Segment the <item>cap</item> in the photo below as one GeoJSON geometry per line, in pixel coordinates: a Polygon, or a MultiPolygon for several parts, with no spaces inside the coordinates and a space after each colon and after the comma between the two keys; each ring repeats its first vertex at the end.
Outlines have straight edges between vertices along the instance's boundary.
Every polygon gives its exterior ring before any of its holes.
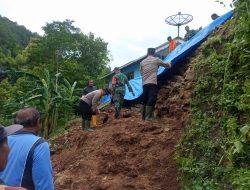
{"type": "Polygon", "coordinates": [[[14,124],[7,127],[3,127],[5,126],[0,125],[0,141],[7,137],[7,136],[12,134],[18,131],[23,128],[23,126],[18,124],[14,124]]]}
{"type": "Polygon", "coordinates": [[[115,66],[114,71],[119,71],[120,69],[120,67],[116,67],[115,66]]]}
{"type": "Polygon", "coordinates": [[[22,129],[23,127],[23,126],[18,124],[15,124],[5,127],[5,132],[6,130],[7,135],[10,135],[22,129]]]}
{"type": "Polygon", "coordinates": [[[153,54],[155,53],[155,48],[148,48],[148,54],[152,55],[153,54]]]}

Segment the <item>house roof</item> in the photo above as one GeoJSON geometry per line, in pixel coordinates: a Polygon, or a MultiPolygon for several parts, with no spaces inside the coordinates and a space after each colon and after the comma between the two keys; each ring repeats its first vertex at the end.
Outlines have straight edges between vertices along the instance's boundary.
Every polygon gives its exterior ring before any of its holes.
{"type": "MultiPolygon", "coordinates": [[[[146,55],[144,55],[134,60],[127,63],[120,67],[121,70],[127,67],[137,63],[140,62],[148,56],[146,55]]],[[[163,50],[166,50],[169,46],[169,42],[166,42],[156,47],[155,48],[155,52],[156,54],[163,50]]],[[[178,43],[182,43],[185,41],[181,38],[177,38],[179,37],[175,38],[175,39],[177,42],[178,43]]],[[[100,78],[103,79],[110,76],[110,75],[114,74],[114,71],[113,71],[108,74],[100,78]]]]}

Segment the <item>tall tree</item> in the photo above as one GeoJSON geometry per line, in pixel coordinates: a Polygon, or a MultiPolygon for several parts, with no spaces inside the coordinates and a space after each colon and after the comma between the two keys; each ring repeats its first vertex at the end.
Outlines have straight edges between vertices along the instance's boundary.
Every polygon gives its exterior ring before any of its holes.
{"type": "MultiPolygon", "coordinates": [[[[33,38],[25,49],[15,57],[11,55],[7,56],[0,51],[0,62],[5,63],[9,68],[9,80],[3,80],[0,84],[0,89],[6,89],[2,94],[4,97],[4,101],[0,101],[0,106],[6,108],[2,111],[0,110],[1,119],[8,115],[7,119],[13,117],[12,113],[24,106],[37,106],[43,114],[43,119],[44,133],[46,137],[55,129],[60,125],[62,125],[74,115],[73,105],[76,104],[79,95],[76,90],[76,83],[80,88],[90,78],[96,80],[106,72],[110,70],[108,66],[109,57],[109,53],[107,49],[107,43],[100,38],[96,37],[91,33],[87,34],[82,33],[79,28],[73,27],[73,21],[65,20],[66,21],[48,23],[43,27],[44,35],[33,38]],[[26,72],[25,77],[22,75],[26,72]]],[[[3,72],[0,72],[0,77],[7,74],[3,72]]],[[[9,124],[9,120],[1,120],[5,123],[9,124]]]]}
{"type": "Polygon", "coordinates": [[[41,72],[41,68],[46,67],[52,75],[54,75],[59,72],[71,82],[76,81],[86,80],[89,78],[98,79],[101,74],[105,70],[109,69],[108,65],[109,59],[109,53],[107,49],[107,44],[100,38],[95,38],[94,34],[90,33],[87,35],[81,32],[80,29],[73,26],[73,21],[67,20],[61,22],[55,21],[51,23],[47,23],[43,28],[45,33],[43,37],[33,40],[26,49],[23,53],[22,60],[26,60],[25,65],[23,68],[27,69],[31,69],[38,73],[41,72]]]}

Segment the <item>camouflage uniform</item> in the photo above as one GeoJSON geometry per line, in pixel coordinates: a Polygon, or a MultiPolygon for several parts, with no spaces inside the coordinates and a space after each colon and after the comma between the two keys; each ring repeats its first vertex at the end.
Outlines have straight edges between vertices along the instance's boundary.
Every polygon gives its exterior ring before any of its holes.
{"type": "Polygon", "coordinates": [[[185,34],[184,39],[186,41],[188,41],[190,39],[195,35],[196,35],[197,32],[199,32],[199,30],[190,30],[185,34]]]}
{"type": "Polygon", "coordinates": [[[125,84],[127,85],[130,92],[132,92],[132,89],[129,83],[126,75],[122,73],[118,73],[114,75],[112,79],[112,98],[115,108],[115,118],[118,118],[120,115],[120,111],[122,107],[124,101],[125,91],[125,84]]]}

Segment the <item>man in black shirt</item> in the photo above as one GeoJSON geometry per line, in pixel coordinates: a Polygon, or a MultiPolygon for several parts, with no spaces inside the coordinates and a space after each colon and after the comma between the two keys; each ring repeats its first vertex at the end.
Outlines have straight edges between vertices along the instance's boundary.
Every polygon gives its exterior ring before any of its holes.
{"type": "MultiPolygon", "coordinates": [[[[93,80],[89,80],[86,87],[83,89],[83,95],[87,95],[87,94],[96,90],[97,90],[97,88],[94,84],[94,81],[93,80]]],[[[96,115],[92,115],[92,120],[91,118],[93,126],[96,126],[97,124],[97,119],[96,115]]],[[[82,122],[81,126],[82,128],[84,124],[82,122]]]]}
{"type": "Polygon", "coordinates": [[[93,91],[97,90],[97,88],[94,84],[94,81],[93,80],[89,80],[86,87],[83,89],[83,95],[85,95],[93,91]]]}

